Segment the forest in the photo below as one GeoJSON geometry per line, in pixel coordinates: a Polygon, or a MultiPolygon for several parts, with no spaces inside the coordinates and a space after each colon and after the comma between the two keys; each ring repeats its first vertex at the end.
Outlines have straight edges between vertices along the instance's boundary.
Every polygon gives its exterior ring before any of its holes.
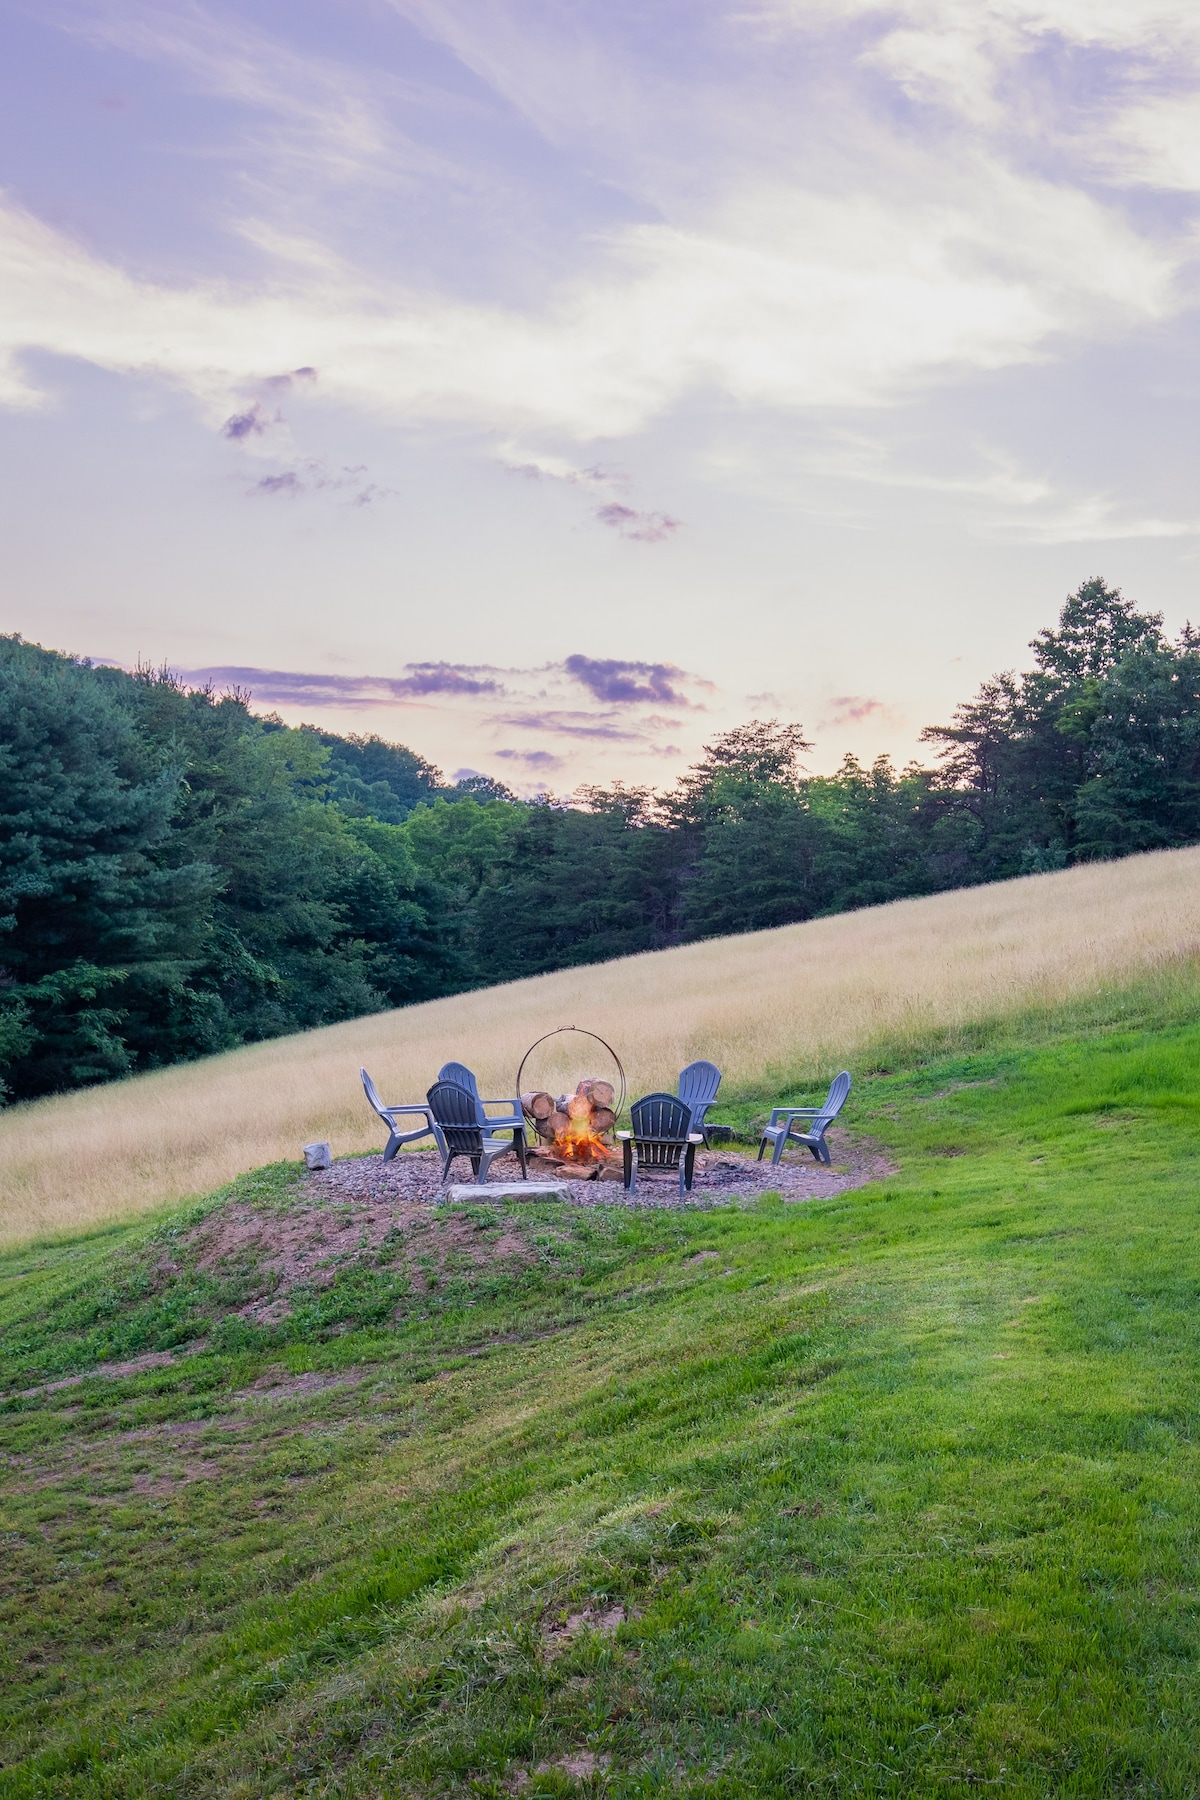
{"type": "Polygon", "coordinates": [[[1032,670],[997,674],[944,725],[925,730],[932,766],[846,760],[832,776],[807,773],[802,725],[758,719],[716,737],[672,789],[588,786],[569,797],[523,800],[485,777],[447,786],[434,766],[404,747],[255,714],[246,695],[185,687],[166,670],[125,671],[48,651],[17,636],[0,638],[0,1085],[8,1103],[78,1087],[325,1023],[536,973],[981,882],[1200,840],[1200,631],[1165,637],[1161,615],[1140,611],[1097,577],[1066,599],[1056,624],[1034,638],[1032,670]]]}

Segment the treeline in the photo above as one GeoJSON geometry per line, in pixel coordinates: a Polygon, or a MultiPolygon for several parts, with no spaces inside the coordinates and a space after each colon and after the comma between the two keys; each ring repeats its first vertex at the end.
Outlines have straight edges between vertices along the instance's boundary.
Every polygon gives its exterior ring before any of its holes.
{"type": "Polygon", "coordinates": [[[0,1076],[9,1099],[31,1097],[450,992],[558,968],[1092,859],[1200,840],[1200,634],[1165,640],[1160,615],[1141,613],[1096,578],[1067,600],[1056,627],[1035,638],[1033,670],[992,679],[946,725],[923,734],[937,749],[937,768],[846,761],[832,777],[806,775],[801,727],[757,720],[717,738],[670,793],[618,786],[525,803],[482,777],[450,788],[420,756],[374,737],[350,738],[253,714],[245,696],[187,689],[165,671],[100,668],[12,638],[0,639],[0,1076]]]}

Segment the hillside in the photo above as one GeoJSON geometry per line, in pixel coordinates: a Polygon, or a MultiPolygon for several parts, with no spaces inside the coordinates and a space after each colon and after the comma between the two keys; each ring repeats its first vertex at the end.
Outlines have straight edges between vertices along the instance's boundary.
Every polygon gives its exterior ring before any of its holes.
{"type": "MultiPolygon", "coordinates": [[[[680,1065],[697,1056],[712,1058],[726,1070],[725,1096],[762,1096],[831,1071],[909,1054],[915,1046],[954,1042],[979,1024],[1089,995],[1192,952],[1200,939],[1199,847],[1090,865],[565,971],[351,1021],[113,1084],[0,1112],[0,1239],[9,1241],[113,1219],[214,1188],[242,1172],[298,1153],[303,1142],[327,1137],[338,1154],[377,1147],[381,1133],[363,1101],[356,1071],[366,1063],[389,1101],[422,1097],[441,1062],[453,1056],[472,1064],[491,1093],[509,1093],[523,1052],[544,1031],[561,1024],[587,1025],[618,1047],[636,1091],[673,1083],[680,1065]]],[[[584,1074],[573,1046],[541,1066],[544,1082],[584,1074]]]]}
{"type": "MultiPolygon", "coordinates": [[[[1200,1787],[1200,1617],[1196,1608],[1200,1430],[1200,978],[1183,960],[1120,991],[1045,1005],[1054,983],[1077,987],[1137,942],[1149,957],[1190,859],[1143,863],[1140,889],[1106,886],[1131,866],[978,894],[950,950],[945,909],[898,908],[796,934],[786,997],[757,1043],[728,998],[751,970],[765,989],[780,940],[707,946],[724,979],[706,990],[693,967],[689,1019],[653,1016],[683,963],[666,960],[635,1010],[641,964],[604,972],[609,1006],[643,1022],[635,1053],[645,1074],[709,1019],[723,1018],[744,1095],[724,1116],[741,1123],[770,1096],[749,1074],[771,1057],[828,1055],[837,1023],[817,1007],[799,1044],[785,1034],[806,976],[861,1037],[966,1023],[968,987],[989,1010],[1035,996],[1044,1006],[977,1034],[977,1048],[904,1058],[857,1083],[849,1124],[884,1143],[899,1173],[809,1206],[771,1199],[683,1212],[553,1204],[434,1209],[369,1242],[346,1206],[336,1280],[294,1284],[268,1314],[247,1305],[264,1280],[247,1220],[273,1218],[284,1233],[311,1204],[292,1164],[243,1176],[230,1191],[169,1216],[0,1257],[0,1794],[28,1800],[321,1796],[325,1800],[546,1797],[875,1795],[1192,1796],[1200,1787]],[[857,928],[859,988],[830,955],[833,926],[857,928]],[[940,925],[939,984],[914,983],[940,925]],[[1042,919],[1032,958],[1013,927],[1042,919]]],[[[511,1033],[528,1030],[536,995],[519,989],[488,996],[511,1033]]],[[[351,1050],[346,1038],[299,1067],[312,1084],[351,1050]]],[[[188,1072],[211,1107],[236,1084],[203,1069],[188,1072]]],[[[441,1050],[427,1020],[397,1058],[441,1050]]]]}

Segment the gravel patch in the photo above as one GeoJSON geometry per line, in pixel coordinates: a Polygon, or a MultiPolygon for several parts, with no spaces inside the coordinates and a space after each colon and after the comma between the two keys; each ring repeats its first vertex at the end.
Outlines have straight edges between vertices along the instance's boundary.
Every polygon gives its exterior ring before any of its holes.
{"type": "MultiPolygon", "coordinates": [[[[777,1192],[789,1203],[835,1195],[896,1173],[882,1148],[868,1139],[834,1127],[827,1136],[833,1163],[828,1168],[813,1161],[807,1151],[788,1151],[779,1165],[755,1161],[751,1153],[722,1148],[697,1154],[693,1191],[680,1200],[676,1175],[639,1174],[634,1196],[625,1195],[617,1158],[596,1180],[531,1155],[528,1185],[532,1199],[539,1185],[562,1188],[564,1174],[571,1175],[570,1204],[589,1206],[637,1206],[674,1209],[726,1205],[739,1199],[750,1203],[762,1193],[777,1192]]],[[[432,1205],[447,1200],[449,1187],[469,1178],[469,1163],[459,1158],[452,1166],[449,1180],[443,1183],[436,1151],[402,1153],[385,1166],[381,1154],[338,1159],[330,1170],[309,1173],[303,1180],[304,1197],[318,1204],[432,1205]]],[[[493,1163],[494,1179],[506,1183],[518,1179],[516,1154],[493,1163]]]]}

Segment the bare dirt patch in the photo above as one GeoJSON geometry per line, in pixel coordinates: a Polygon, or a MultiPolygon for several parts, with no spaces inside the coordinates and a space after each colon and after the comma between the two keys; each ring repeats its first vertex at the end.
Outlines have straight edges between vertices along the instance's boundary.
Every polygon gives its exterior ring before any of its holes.
{"type": "Polygon", "coordinates": [[[260,1210],[244,1205],[229,1206],[200,1224],[189,1241],[200,1270],[217,1276],[237,1272],[254,1291],[236,1312],[258,1324],[272,1323],[289,1315],[297,1289],[316,1290],[332,1285],[341,1270],[353,1263],[386,1260],[404,1268],[414,1292],[423,1293],[453,1269],[498,1264],[519,1268],[536,1261],[536,1252],[522,1231],[506,1226],[494,1230],[467,1215],[432,1209],[437,1189],[426,1199],[395,1195],[380,1161],[378,1190],[373,1193],[361,1170],[353,1169],[345,1183],[330,1180],[344,1165],[304,1184],[300,1204],[287,1210],[260,1210]]]}
{"type": "Polygon", "coordinates": [[[29,1398],[78,1386],[88,1379],[116,1379],[141,1373],[149,1369],[171,1365],[176,1361],[176,1352],[149,1352],[124,1362],[98,1365],[90,1370],[18,1391],[18,1398],[29,1398]]]}
{"type": "Polygon", "coordinates": [[[586,1629],[605,1636],[612,1636],[626,1620],[625,1608],[619,1604],[610,1608],[587,1608],[564,1617],[560,1616],[544,1623],[542,1633],[545,1654],[551,1658],[561,1653],[581,1631],[586,1629]]]}

